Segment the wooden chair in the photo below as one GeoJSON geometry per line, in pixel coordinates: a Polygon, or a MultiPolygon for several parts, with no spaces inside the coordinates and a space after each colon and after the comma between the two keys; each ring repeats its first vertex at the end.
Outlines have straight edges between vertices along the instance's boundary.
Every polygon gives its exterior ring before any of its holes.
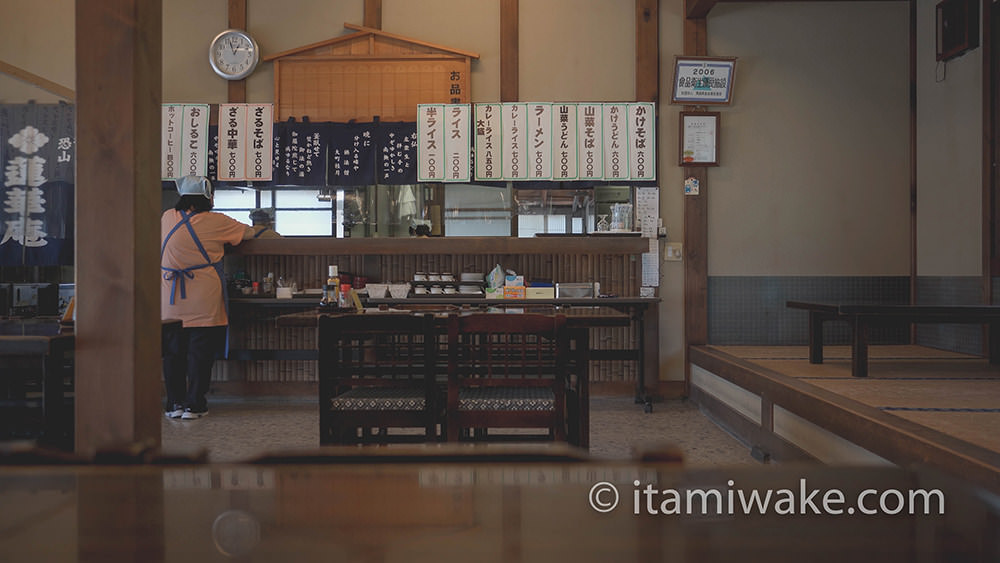
{"type": "MultiPolygon", "coordinates": [[[[448,321],[448,380],[446,422],[448,441],[457,441],[467,429],[476,429],[480,437],[486,437],[490,428],[546,428],[550,439],[566,440],[566,394],[569,347],[565,315],[479,313],[465,316],[451,315],[448,321]]],[[[531,435],[514,435],[513,439],[528,439],[531,435]]]]}
{"type": "Polygon", "coordinates": [[[439,405],[434,377],[437,352],[432,316],[426,315],[396,314],[370,314],[366,315],[320,316],[318,328],[319,366],[320,444],[353,443],[375,441],[436,440],[439,405]],[[421,434],[388,435],[388,428],[422,428],[421,434]],[[371,434],[371,429],[380,429],[377,435],[371,434]]]}

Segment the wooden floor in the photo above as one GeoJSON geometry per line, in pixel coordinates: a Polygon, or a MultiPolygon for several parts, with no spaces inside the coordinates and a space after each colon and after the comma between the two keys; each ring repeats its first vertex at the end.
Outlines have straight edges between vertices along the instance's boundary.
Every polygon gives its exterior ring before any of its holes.
{"type": "MultiPolygon", "coordinates": [[[[823,364],[809,364],[806,346],[759,347],[755,346],[705,346],[692,353],[692,363],[762,398],[763,410],[758,431],[774,431],[775,417],[766,408],[778,406],[832,432],[892,462],[905,465],[912,462],[927,463],[959,472],[969,471],[996,490],[1000,484],[1000,366],[991,366],[984,358],[918,346],[871,346],[868,378],[851,377],[850,346],[825,346],[823,364]]],[[[763,440],[751,428],[735,430],[751,442],[763,440]]],[[[707,402],[719,407],[710,397],[707,402]]]]}

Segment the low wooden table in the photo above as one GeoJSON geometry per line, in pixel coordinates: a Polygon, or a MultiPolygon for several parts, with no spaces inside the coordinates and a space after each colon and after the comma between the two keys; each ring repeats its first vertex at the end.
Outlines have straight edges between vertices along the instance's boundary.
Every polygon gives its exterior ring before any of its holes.
{"type": "Polygon", "coordinates": [[[809,311],[809,361],[813,364],[823,363],[823,322],[840,320],[850,323],[852,330],[852,376],[865,378],[868,374],[868,349],[870,327],[878,327],[930,323],[982,324],[990,326],[988,358],[991,364],[1000,364],[1000,306],[976,305],[934,306],[922,305],[842,304],[818,302],[786,301],[786,307],[809,311]]]}
{"type": "MultiPolygon", "coordinates": [[[[592,352],[589,345],[589,329],[595,327],[628,327],[632,319],[629,315],[611,307],[597,306],[576,306],[557,308],[552,305],[512,303],[506,302],[499,305],[524,309],[526,313],[557,314],[565,315],[572,343],[578,383],[577,390],[578,400],[570,414],[570,443],[585,448],[589,447],[589,366],[592,352]]],[[[355,314],[336,311],[327,313],[315,309],[278,316],[275,323],[280,327],[317,327],[319,316],[325,314],[355,314]]],[[[482,312],[478,309],[464,308],[457,306],[449,307],[445,304],[418,303],[414,312],[435,314],[437,318],[437,325],[442,331],[446,331],[447,315],[482,312]]],[[[380,311],[372,310],[367,314],[378,314],[380,311]]],[[[400,310],[407,310],[406,305],[400,305],[400,310]]]]}

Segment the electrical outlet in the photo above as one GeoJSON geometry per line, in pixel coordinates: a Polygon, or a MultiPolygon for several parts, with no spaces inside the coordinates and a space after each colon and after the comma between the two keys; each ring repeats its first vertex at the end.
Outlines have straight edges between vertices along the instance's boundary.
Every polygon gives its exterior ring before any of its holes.
{"type": "Polygon", "coordinates": [[[682,261],[683,253],[682,243],[676,242],[670,242],[665,244],[664,251],[664,261],[682,261]]]}

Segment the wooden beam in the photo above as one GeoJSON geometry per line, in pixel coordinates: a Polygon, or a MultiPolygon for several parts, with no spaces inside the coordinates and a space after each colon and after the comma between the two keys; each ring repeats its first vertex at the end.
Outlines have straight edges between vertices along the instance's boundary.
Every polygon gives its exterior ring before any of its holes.
{"type": "MultiPolygon", "coordinates": [[[[228,28],[235,29],[247,30],[248,17],[247,14],[247,0],[228,0],[228,28]]],[[[228,81],[228,103],[246,103],[246,79],[228,81]]]]}
{"type": "Polygon", "coordinates": [[[704,19],[718,2],[718,0],[686,0],[685,4],[686,17],[689,19],[704,19]]]}
{"type": "Polygon", "coordinates": [[[382,0],[364,0],[363,26],[375,29],[381,29],[382,25],[382,0]]]}
{"type": "Polygon", "coordinates": [[[162,85],[162,4],[160,0],[78,0],[76,7],[76,133],[77,137],[76,206],[76,252],[75,449],[78,454],[91,455],[104,447],[143,441],[159,445],[162,407],[159,239],[158,217],[161,209],[159,171],[160,113],[162,85]]]}
{"type": "Polygon", "coordinates": [[[63,98],[70,102],[74,102],[76,95],[74,90],[66,87],[4,61],[0,61],[0,72],[22,81],[63,98]]]}
{"type": "MultiPolygon", "coordinates": [[[[700,192],[696,195],[684,195],[684,221],[683,232],[684,254],[684,286],[685,386],[690,387],[690,346],[708,344],[708,270],[708,176],[706,167],[685,167],[685,179],[691,178],[698,182],[700,192]]],[[[685,19],[683,26],[683,47],[685,56],[703,56],[707,54],[707,20],[703,19],[685,19]]],[[[693,110],[691,106],[685,106],[685,110],[693,110]]]]}
{"type": "MultiPolygon", "coordinates": [[[[911,305],[918,301],[917,290],[917,239],[918,235],[917,224],[917,107],[917,0],[910,0],[908,21],[909,35],[908,45],[909,53],[908,71],[909,75],[909,147],[910,154],[909,173],[909,205],[910,211],[909,228],[909,297],[911,305]]],[[[910,343],[915,342],[917,325],[910,325],[910,343]]]]}
{"type": "Polygon", "coordinates": [[[518,0],[500,0],[500,102],[513,102],[519,100],[519,47],[518,0]]]}
{"type": "Polygon", "coordinates": [[[636,86],[635,97],[636,101],[658,102],[659,96],[659,21],[658,14],[659,0],[636,0],[636,86]]]}

